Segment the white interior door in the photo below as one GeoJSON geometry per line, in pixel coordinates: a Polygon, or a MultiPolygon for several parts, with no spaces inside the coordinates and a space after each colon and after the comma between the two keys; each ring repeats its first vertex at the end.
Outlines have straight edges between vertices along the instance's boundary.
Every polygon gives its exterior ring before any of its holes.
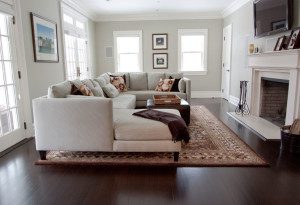
{"type": "Polygon", "coordinates": [[[81,79],[85,79],[90,77],[89,69],[88,64],[88,59],[87,40],[83,38],[72,36],[74,35],[65,34],[65,46],[66,66],[67,70],[66,74],[68,80],[81,79]]]}
{"type": "Polygon", "coordinates": [[[230,81],[231,61],[231,57],[232,37],[232,26],[231,24],[223,28],[223,44],[222,63],[222,90],[221,88],[222,94],[222,98],[229,100],[230,96],[230,81]]]}
{"type": "Polygon", "coordinates": [[[0,13],[0,152],[15,144],[25,138],[25,131],[23,128],[23,111],[21,101],[21,95],[19,85],[17,66],[16,55],[16,48],[14,39],[13,35],[13,31],[12,16],[4,13],[0,13]]]}

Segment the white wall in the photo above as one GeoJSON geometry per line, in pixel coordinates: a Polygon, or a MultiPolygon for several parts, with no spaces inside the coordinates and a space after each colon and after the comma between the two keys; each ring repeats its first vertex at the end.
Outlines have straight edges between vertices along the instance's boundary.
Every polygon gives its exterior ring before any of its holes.
{"type": "Polygon", "coordinates": [[[208,71],[207,75],[201,76],[188,76],[192,81],[192,91],[220,91],[221,81],[221,65],[222,43],[222,19],[215,19],[213,20],[177,20],[155,21],[141,21],[119,22],[100,22],[96,23],[96,46],[98,74],[106,72],[114,72],[114,58],[108,59],[105,58],[105,46],[113,46],[113,31],[139,30],[143,30],[143,49],[144,53],[143,57],[144,69],[145,72],[178,72],[178,43],[177,39],[178,33],[178,29],[208,29],[208,71]],[[167,52],[169,55],[169,69],[154,70],[152,62],[152,53],[167,52]],[[168,33],[168,50],[164,50],[156,51],[152,50],[152,33],[168,33]]]}
{"type": "Polygon", "coordinates": [[[40,96],[46,95],[48,86],[55,83],[60,82],[64,80],[63,55],[61,34],[60,13],[60,8],[58,0],[28,0],[24,1],[21,1],[22,22],[23,26],[24,41],[26,53],[25,53],[27,68],[29,88],[30,100],[40,96]],[[33,46],[32,37],[30,16],[30,12],[33,12],[57,22],[58,38],[59,63],[40,63],[34,62],[33,46]]]}
{"type": "MultiPolygon", "coordinates": [[[[24,41],[26,53],[25,53],[27,68],[30,100],[47,94],[47,89],[50,85],[61,82],[65,80],[65,73],[64,66],[62,36],[60,14],[60,0],[21,0],[21,11],[24,37],[24,41]],[[44,63],[34,62],[33,46],[30,16],[30,12],[33,12],[51,20],[55,21],[57,23],[58,39],[59,63],[44,63]]],[[[94,38],[95,28],[95,23],[89,19],[88,25],[90,32],[89,31],[90,45],[90,50],[91,70],[93,70],[95,66],[95,47],[94,49],[95,42],[94,38]]]]}
{"type": "MultiPolygon", "coordinates": [[[[250,1],[232,14],[226,17],[223,22],[224,26],[232,24],[233,33],[232,40],[232,61],[231,76],[230,95],[235,97],[239,97],[239,82],[242,80],[250,80],[250,70],[247,66],[247,48],[249,43],[254,43],[262,47],[263,50],[273,49],[275,45],[277,37],[284,34],[278,34],[274,36],[271,36],[258,39],[254,38],[253,13],[253,5],[251,1],[250,1]],[[266,39],[274,39],[275,39],[271,44],[267,46],[266,43],[266,39]]],[[[294,0],[294,23],[293,27],[296,27],[300,26],[300,0],[294,0]]],[[[287,35],[291,32],[287,32],[286,36],[287,35]]]]}
{"type": "Polygon", "coordinates": [[[93,78],[97,76],[96,56],[96,35],[95,37],[96,29],[96,23],[93,21],[89,19],[88,22],[88,31],[89,37],[88,35],[89,41],[89,58],[90,62],[91,76],[93,78]]]}

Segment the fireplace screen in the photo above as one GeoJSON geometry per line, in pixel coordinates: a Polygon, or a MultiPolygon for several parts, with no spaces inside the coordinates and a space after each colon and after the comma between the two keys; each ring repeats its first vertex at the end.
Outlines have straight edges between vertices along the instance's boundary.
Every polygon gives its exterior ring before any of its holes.
{"type": "Polygon", "coordinates": [[[289,85],[289,81],[285,80],[268,78],[262,78],[261,101],[260,117],[261,117],[281,127],[285,124],[286,111],[287,107],[288,91],[289,85]]]}

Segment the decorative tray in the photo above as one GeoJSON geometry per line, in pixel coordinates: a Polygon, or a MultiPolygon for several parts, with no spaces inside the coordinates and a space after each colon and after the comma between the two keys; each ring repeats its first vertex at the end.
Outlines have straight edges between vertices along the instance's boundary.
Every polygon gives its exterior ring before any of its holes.
{"type": "Polygon", "coordinates": [[[180,104],[181,100],[177,95],[155,95],[153,96],[154,104],[156,105],[171,104],[180,104]]]}

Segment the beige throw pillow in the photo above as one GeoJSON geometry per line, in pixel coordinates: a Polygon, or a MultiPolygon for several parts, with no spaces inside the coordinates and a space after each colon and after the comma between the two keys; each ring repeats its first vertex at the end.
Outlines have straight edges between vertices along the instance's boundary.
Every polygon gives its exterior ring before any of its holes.
{"type": "Polygon", "coordinates": [[[156,88],[155,91],[166,92],[170,92],[174,83],[175,79],[160,79],[156,88]]]}
{"type": "Polygon", "coordinates": [[[110,83],[105,86],[101,88],[103,89],[103,90],[108,97],[111,98],[117,97],[119,94],[119,92],[115,86],[110,83]]]}

